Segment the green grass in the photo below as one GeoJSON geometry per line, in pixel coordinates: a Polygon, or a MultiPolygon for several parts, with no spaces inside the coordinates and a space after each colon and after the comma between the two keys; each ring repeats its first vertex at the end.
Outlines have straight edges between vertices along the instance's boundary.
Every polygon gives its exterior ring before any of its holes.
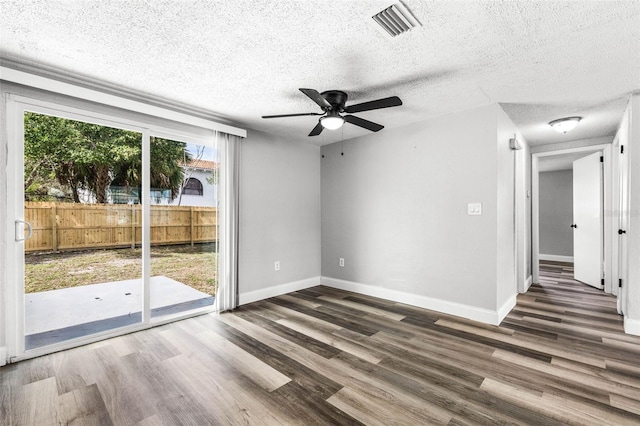
{"type": "MultiPolygon", "coordinates": [[[[25,292],[30,293],[101,283],[141,278],[142,274],[141,249],[106,249],[104,250],[91,250],[76,252],[63,252],[55,254],[25,254],[25,292]]],[[[160,246],[151,248],[151,276],[163,275],[211,295],[215,295],[217,288],[216,274],[217,256],[215,244],[203,244],[192,247],[188,245],[160,246]]]]}

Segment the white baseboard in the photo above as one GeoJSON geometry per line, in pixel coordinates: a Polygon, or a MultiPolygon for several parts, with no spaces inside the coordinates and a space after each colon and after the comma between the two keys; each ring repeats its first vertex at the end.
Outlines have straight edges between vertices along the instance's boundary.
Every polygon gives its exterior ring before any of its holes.
{"type": "Polygon", "coordinates": [[[533,278],[531,275],[526,279],[525,284],[525,292],[527,292],[533,283],[533,278]]]}
{"type": "Polygon", "coordinates": [[[547,254],[539,254],[539,260],[555,261],[572,263],[574,262],[574,258],[575,257],[571,256],[551,255],[547,254]]]}
{"type": "Polygon", "coordinates": [[[498,309],[497,314],[498,323],[493,325],[499,325],[502,321],[516,305],[517,301],[517,294],[513,294],[503,305],[503,306],[498,309]]]}
{"type": "Polygon", "coordinates": [[[327,277],[323,276],[321,279],[322,285],[393,301],[461,317],[493,325],[498,325],[502,319],[500,316],[503,312],[505,316],[513,306],[509,306],[510,302],[515,306],[515,295],[502,307],[499,312],[443,300],[398,291],[354,282],[327,277]]]}
{"type": "Polygon", "coordinates": [[[5,365],[7,361],[7,351],[6,347],[0,347],[0,367],[5,365]]]}
{"type": "Polygon", "coordinates": [[[258,290],[239,294],[239,305],[242,305],[262,300],[307,288],[320,285],[321,277],[315,277],[298,281],[286,283],[258,290]]]}
{"type": "Polygon", "coordinates": [[[624,319],[624,329],[625,333],[633,335],[640,336],[640,320],[630,319],[629,320],[626,316],[624,319]]]}

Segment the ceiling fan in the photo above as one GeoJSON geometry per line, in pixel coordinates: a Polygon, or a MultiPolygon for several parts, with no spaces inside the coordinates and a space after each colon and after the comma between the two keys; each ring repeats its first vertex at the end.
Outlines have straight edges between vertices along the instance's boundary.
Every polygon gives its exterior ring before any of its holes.
{"type": "Polygon", "coordinates": [[[301,116],[321,116],[318,123],[307,136],[315,136],[320,134],[324,128],[331,130],[339,129],[346,122],[350,123],[374,132],[380,131],[385,126],[351,115],[340,115],[344,113],[348,114],[378,109],[398,106],[402,105],[402,101],[396,96],[370,101],[348,106],[345,105],[348,97],[345,92],[337,90],[331,90],[320,93],[313,89],[300,88],[301,91],[319,105],[323,111],[322,113],[304,113],[262,116],[263,119],[301,116]]]}

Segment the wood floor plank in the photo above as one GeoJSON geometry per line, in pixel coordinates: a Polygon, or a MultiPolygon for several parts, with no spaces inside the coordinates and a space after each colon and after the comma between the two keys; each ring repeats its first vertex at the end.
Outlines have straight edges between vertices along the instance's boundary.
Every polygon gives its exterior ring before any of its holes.
{"type": "Polygon", "coordinates": [[[613,406],[640,416],[640,401],[633,399],[620,395],[611,395],[611,405],[613,406]]]}
{"type": "MultiPolygon", "coordinates": [[[[192,398],[196,399],[199,405],[206,407],[207,413],[207,419],[216,424],[246,424],[265,425],[278,424],[283,417],[283,413],[278,411],[277,416],[273,413],[273,407],[268,407],[263,404],[261,398],[255,397],[255,392],[250,394],[233,382],[218,378],[209,370],[208,366],[190,356],[182,355],[164,361],[163,366],[180,386],[187,391],[192,398]],[[222,411],[218,407],[226,407],[222,411]],[[233,394],[228,393],[233,388],[233,394]]],[[[256,386],[247,386],[246,388],[256,390],[256,386]]]]}
{"type": "Polygon", "coordinates": [[[59,424],[69,425],[78,424],[89,426],[113,425],[113,423],[105,405],[96,383],[83,388],[79,388],[67,393],[63,394],[58,398],[59,408],[58,420],[59,424]]]}
{"type": "Polygon", "coordinates": [[[317,298],[298,293],[293,293],[289,295],[286,294],[279,296],[279,299],[301,304],[309,308],[314,309],[321,306],[317,298]]]}
{"type": "Polygon", "coordinates": [[[157,414],[148,417],[135,423],[136,426],[155,426],[164,425],[168,423],[163,423],[162,420],[161,416],[157,414]]]}
{"type": "Polygon", "coordinates": [[[603,377],[612,382],[619,383],[634,387],[640,389],[640,376],[637,376],[616,371],[609,368],[609,361],[606,361],[607,365],[607,369],[600,369],[580,363],[564,359],[554,358],[551,363],[554,365],[567,369],[598,377],[603,377]]]}
{"type": "Polygon", "coordinates": [[[329,323],[335,324],[340,326],[365,335],[370,335],[375,334],[378,330],[367,327],[360,324],[352,319],[346,319],[340,316],[334,316],[330,313],[322,312],[316,309],[311,309],[300,304],[275,298],[271,300],[272,303],[280,305],[299,312],[308,316],[314,317],[329,323]]]}
{"type": "Polygon", "coordinates": [[[618,419],[612,420],[596,417],[577,409],[568,407],[559,401],[555,401],[543,400],[542,396],[537,396],[492,379],[486,379],[480,388],[496,396],[512,403],[535,412],[539,412],[557,421],[567,424],[579,426],[586,425],[610,425],[635,424],[628,421],[622,422],[618,419]]]}
{"type": "Polygon", "coordinates": [[[74,351],[64,351],[58,356],[52,358],[52,367],[54,371],[59,394],[63,394],[89,385],[84,378],[89,376],[86,369],[91,368],[91,361],[93,358],[89,355],[91,351],[78,350],[74,351]]]}
{"type": "Polygon", "coordinates": [[[309,367],[299,359],[308,359],[314,355],[323,358],[318,355],[298,346],[288,340],[232,315],[221,315],[220,320],[229,325],[227,338],[234,343],[276,369],[309,392],[314,392],[326,399],[342,387],[339,383],[323,375],[316,370],[309,367]],[[298,358],[293,358],[289,355],[296,350],[302,351],[302,356],[298,358]]]}
{"type": "Polygon", "coordinates": [[[294,413],[298,421],[307,425],[311,424],[342,425],[359,425],[363,424],[349,413],[338,408],[331,404],[325,399],[311,393],[305,391],[298,383],[291,382],[286,385],[278,389],[274,393],[286,407],[289,412],[294,413]],[[305,410],[301,410],[300,407],[305,407],[305,410]]]}
{"type": "Polygon", "coordinates": [[[537,371],[560,377],[569,384],[574,383],[582,385],[587,389],[591,386],[593,394],[596,393],[596,389],[608,392],[612,394],[626,395],[640,401],[640,389],[635,388],[624,384],[612,382],[603,378],[590,376],[577,371],[564,369],[556,365],[544,363],[522,356],[504,351],[496,351],[493,356],[499,359],[537,371]]]}
{"type": "MultiPolygon", "coordinates": [[[[140,375],[139,366],[144,364],[144,360],[139,359],[140,354],[136,352],[120,357],[108,359],[96,356],[90,366],[95,369],[85,380],[89,383],[96,383],[112,420],[116,424],[122,424],[135,423],[153,415],[157,412],[156,403],[153,399],[140,397],[140,395],[156,394],[157,390],[140,375]]],[[[104,355],[110,351],[102,351],[104,355]]],[[[112,350],[112,355],[116,352],[112,350]]]]}
{"type": "Polygon", "coordinates": [[[347,300],[333,297],[329,296],[321,296],[317,298],[323,301],[328,301],[338,305],[342,305],[346,307],[351,309],[351,312],[357,313],[358,312],[362,312],[366,314],[372,314],[395,321],[399,321],[406,317],[406,315],[398,314],[381,309],[366,305],[357,303],[347,300]]]}
{"type": "Polygon", "coordinates": [[[377,351],[366,348],[360,344],[341,337],[341,336],[334,333],[327,333],[309,327],[303,323],[285,319],[277,321],[278,323],[291,329],[307,335],[334,348],[338,351],[334,356],[343,351],[347,352],[373,363],[377,363],[385,357],[377,353],[377,351]]]}
{"type": "Polygon", "coordinates": [[[328,402],[365,424],[370,425],[396,425],[401,426],[409,423],[414,424],[446,424],[451,420],[451,416],[445,417],[435,417],[427,414],[430,413],[419,413],[408,411],[398,412],[394,404],[389,404],[387,400],[376,398],[369,395],[364,395],[347,387],[345,387],[328,399],[328,402]]]}
{"type": "Polygon", "coordinates": [[[490,338],[498,341],[521,349],[512,350],[511,352],[528,355],[531,358],[541,359],[550,362],[552,356],[557,356],[582,362],[586,364],[600,367],[604,367],[604,358],[592,357],[587,356],[550,345],[545,343],[533,344],[526,341],[519,340],[511,336],[507,336],[482,330],[456,322],[445,320],[441,320],[435,324],[451,328],[472,334],[490,338]],[[530,356],[526,351],[546,355],[542,358],[539,356],[530,356]]]}
{"type": "Polygon", "coordinates": [[[19,409],[15,411],[18,415],[17,419],[13,419],[17,425],[25,424],[30,425],[53,425],[57,424],[58,412],[58,401],[56,377],[50,377],[42,380],[30,382],[22,387],[17,404],[19,409]]]}
{"type": "MultiPolygon", "coordinates": [[[[329,332],[341,329],[341,326],[319,318],[299,312],[297,310],[276,304],[272,303],[264,304],[271,310],[281,315],[281,319],[296,319],[296,321],[300,321],[306,323],[315,328],[329,332]]],[[[261,311],[257,311],[258,315],[264,316],[261,311]]]]}
{"type": "Polygon", "coordinates": [[[247,309],[239,309],[236,315],[249,321],[257,324],[266,329],[292,341],[297,344],[315,352],[326,358],[330,358],[341,352],[340,349],[329,344],[324,340],[318,339],[318,335],[312,335],[308,333],[301,332],[295,328],[286,325],[292,321],[284,319],[274,322],[254,313],[247,309]]]}
{"type": "Polygon", "coordinates": [[[256,357],[230,342],[210,329],[209,331],[198,333],[197,338],[207,346],[211,345],[222,351],[225,358],[235,370],[241,371],[258,385],[268,391],[272,391],[289,382],[290,379],[256,357]]]}

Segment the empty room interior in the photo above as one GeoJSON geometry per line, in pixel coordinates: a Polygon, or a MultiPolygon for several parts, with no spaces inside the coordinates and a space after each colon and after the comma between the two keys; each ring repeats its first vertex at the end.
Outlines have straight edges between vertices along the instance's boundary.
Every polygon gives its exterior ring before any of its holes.
{"type": "Polygon", "coordinates": [[[622,425],[640,423],[640,1],[365,0],[333,2],[315,0],[195,1],[0,0],[0,425],[23,425],[448,424],[622,425]]]}

